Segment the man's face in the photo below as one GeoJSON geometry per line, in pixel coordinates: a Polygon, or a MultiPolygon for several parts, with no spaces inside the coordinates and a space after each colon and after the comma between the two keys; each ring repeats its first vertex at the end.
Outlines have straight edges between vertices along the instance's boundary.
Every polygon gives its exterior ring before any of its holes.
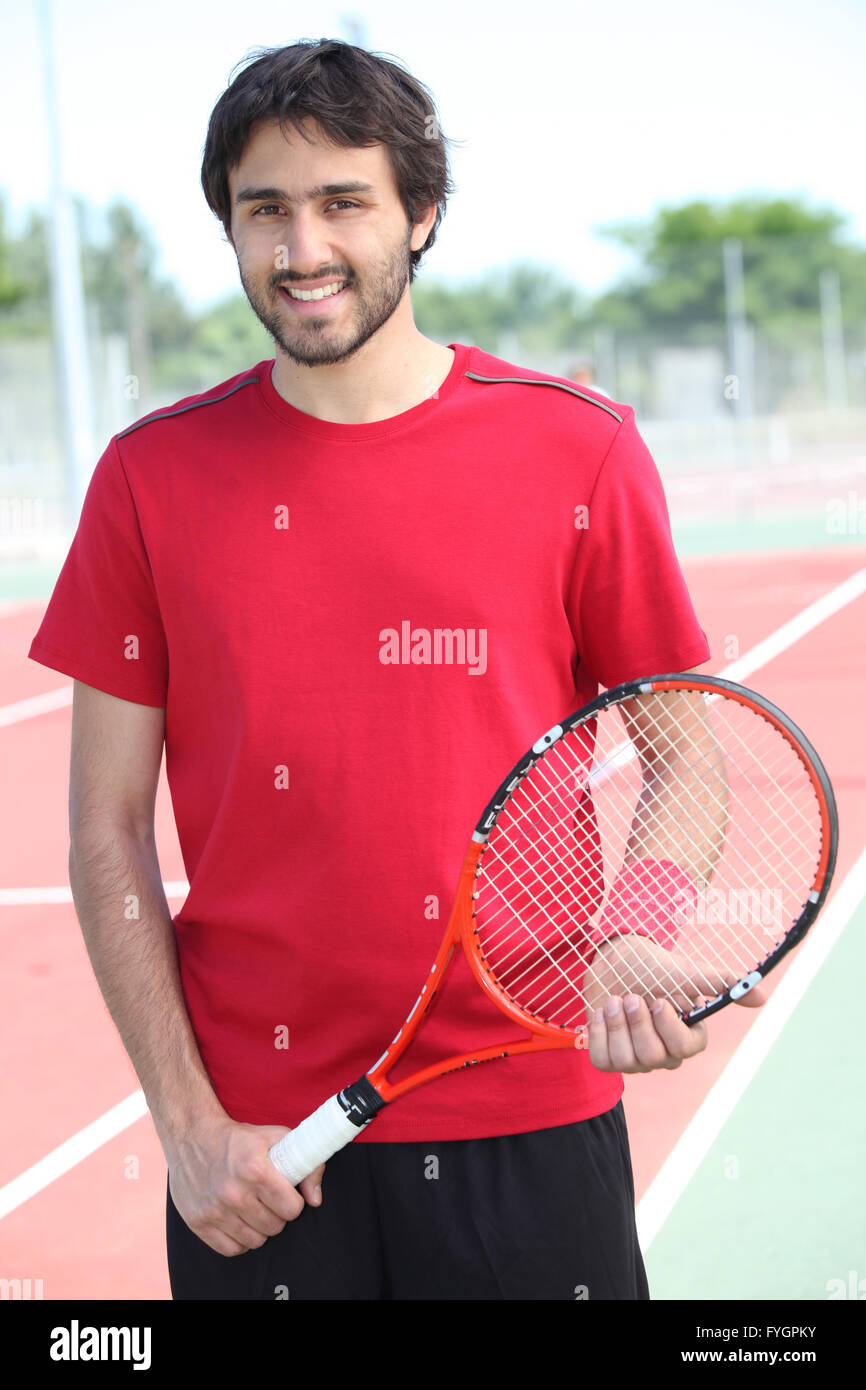
{"type": "Polygon", "coordinates": [[[316,141],[310,144],[291,126],[283,132],[275,121],[255,127],[237,168],[228,176],[232,210],[231,240],[237,255],[241,281],[254,312],[288,358],[301,365],[333,364],[348,359],[393,315],[408,288],[411,249],[423,246],[436,209],[431,210],[429,223],[410,226],[398,196],[386,150],[382,145],[350,149],[332,146],[313,122],[304,128],[316,141]],[[287,288],[307,290],[344,282],[341,293],[308,302],[292,300],[287,288]]]}

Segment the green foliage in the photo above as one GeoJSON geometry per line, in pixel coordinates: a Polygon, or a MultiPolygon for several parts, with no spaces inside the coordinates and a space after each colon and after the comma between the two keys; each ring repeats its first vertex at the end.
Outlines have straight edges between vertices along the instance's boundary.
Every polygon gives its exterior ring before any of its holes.
{"type": "Polygon", "coordinates": [[[27,290],[11,262],[10,247],[6,230],[6,211],[5,204],[0,200],[0,306],[13,305],[20,302],[27,290]]]}
{"type": "Polygon", "coordinates": [[[252,311],[243,293],[238,292],[223,299],[200,314],[194,322],[192,331],[185,340],[168,347],[159,355],[154,372],[154,385],[167,386],[177,384],[190,393],[205,389],[242,371],[259,361],[273,356],[273,342],[252,311]]]}
{"type": "Polygon", "coordinates": [[[817,322],[820,314],[819,274],[823,269],[837,269],[844,284],[843,321],[860,331],[866,303],[866,253],[836,239],[845,219],[833,210],[810,211],[792,199],[763,200],[753,196],[714,206],[701,200],[675,208],[660,208],[649,223],[609,224],[597,229],[600,235],[635,254],[640,266],[633,276],[595,301],[594,315],[612,327],[653,334],[674,341],[691,325],[723,323],[725,316],[725,290],[722,245],[727,238],[737,238],[742,245],[746,317],[773,336],[774,325],[793,317],[817,322]]]}
{"type": "MultiPolygon", "coordinates": [[[[846,339],[850,349],[866,348],[866,251],[839,239],[845,219],[833,209],[810,210],[795,199],[752,197],[716,204],[698,200],[676,207],[662,207],[647,221],[606,225],[598,233],[633,254],[634,268],[611,289],[592,301],[559,271],[525,261],[454,284],[421,271],[412,289],[413,314],[420,331],[439,341],[468,341],[496,354],[505,336],[525,352],[565,351],[601,328],[632,342],[692,344],[719,340],[725,322],[724,239],[737,237],[742,247],[747,317],[768,345],[783,349],[795,333],[808,342],[820,337],[820,274],[827,268],[839,272],[846,339]]],[[[191,311],[174,284],[158,272],[158,252],[144,219],[126,203],[116,202],[99,218],[81,202],[77,207],[86,298],[103,332],[123,333],[131,345],[132,370],[138,372],[137,355],[145,358],[141,373],[155,391],[201,390],[273,354],[273,345],[240,291],[200,312],[191,311]]],[[[0,336],[46,336],[52,331],[46,216],[33,209],[18,236],[9,235],[5,203],[0,196],[0,336]]]]}
{"type": "Polygon", "coordinates": [[[31,210],[20,236],[13,237],[8,234],[5,200],[0,195],[0,336],[44,336],[50,317],[50,288],[44,216],[31,210]]]}
{"type": "Polygon", "coordinates": [[[421,271],[412,290],[414,318],[420,331],[440,341],[460,341],[473,343],[495,354],[501,334],[513,334],[521,347],[543,350],[567,347],[588,321],[588,310],[578,291],[564,276],[549,267],[519,263],[502,271],[492,272],[457,286],[426,279],[421,271]]]}

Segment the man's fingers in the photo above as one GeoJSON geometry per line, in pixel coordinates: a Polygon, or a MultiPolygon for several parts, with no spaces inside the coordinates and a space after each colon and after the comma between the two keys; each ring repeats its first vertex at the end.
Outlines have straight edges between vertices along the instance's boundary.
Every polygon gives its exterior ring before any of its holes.
{"type": "Polygon", "coordinates": [[[202,1241],[218,1254],[228,1257],[233,1257],[247,1252],[248,1247],[243,1245],[219,1228],[212,1226],[202,1228],[196,1228],[190,1227],[202,1241]]]}
{"type": "MultiPolygon", "coordinates": [[[[640,934],[613,937],[602,945],[586,975],[583,990],[588,1009],[592,1011],[602,1006],[609,995],[624,996],[631,992],[649,998],[667,998],[682,1015],[690,1012],[699,1002],[715,998],[735,985],[741,976],[728,965],[711,959],[696,946],[694,955],[686,956],[676,949],[670,951],[640,934]]],[[[761,984],[735,1001],[745,1007],[760,1008],[770,996],[761,984]]]]}
{"type": "Polygon", "coordinates": [[[224,1235],[227,1239],[235,1241],[245,1250],[260,1249],[271,1235],[278,1234],[286,1222],[278,1222],[277,1229],[259,1230],[260,1224],[265,1226],[272,1225],[273,1219],[262,1207],[260,1218],[254,1218],[256,1224],[253,1225],[235,1212],[227,1212],[219,1222],[213,1223],[224,1235]]]}
{"type": "Polygon", "coordinates": [[[619,1072],[630,1072],[638,1067],[632,1042],[630,1030],[621,999],[615,996],[608,999],[604,1006],[604,1014],[607,1031],[608,1053],[611,1070],[619,1072]]]}
{"type": "Polygon", "coordinates": [[[187,1223],[197,1236],[219,1253],[227,1255],[237,1255],[247,1250],[260,1248],[270,1236],[278,1234],[287,1223],[259,1202],[242,1201],[229,1193],[225,1199],[212,1199],[202,1203],[187,1223]]]}
{"type": "Polygon", "coordinates": [[[608,1072],[614,1070],[610,1063],[608,1040],[608,1030],[603,1010],[599,1009],[592,1012],[587,1028],[588,1048],[591,1063],[597,1069],[604,1072],[608,1072]]]}
{"type": "Polygon", "coordinates": [[[629,1027],[634,1055],[640,1070],[649,1070],[662,1067],[669,1068],[679,1066],[679,1060],[672,1060],[668,1054],[665,1044],[656,1030],[647,1001],[642,996],[630,995],[623,1000],[624,1015],[629,1027]]]}
{"type": "Polygon", "coordinates": [[[700,1022],[689,1026],[683,1022],[668,1000],[657,1001],[650,1009],[655,1029],[670,1056],[680,1061],[693,1056],[704,1050],[707,1044],[707,1034],[705,1022],[700,1022]]]}
{"type": "Polygon", "coordinates": [[[322,1199],[322,1179],[326,1165],[322,1164],[312,1173],[302,1180],[297,1189],[303,1197],[307,1204],[315,1207],[321,1205],[322,1199]]]}
{"type": "Polygon", "coordinates": [[[627,995],[624,1000],[614,995],[606,1001],[603,1009],[596,1011],[588,1027],[588,1036],[590,1061],[597,1070],[609,1072],[634,1073],[658,1069],[676,1069],[683,1059],[706,1046],[706,1038],[694,1040],[689,1036],[693,1031],[680,1022],[675,1010],[667,1001],[664,1005],[665,1033],[661,1035],[646,1000],[637,995],[627,995]]]}
{"type": "Polygon", "coordinates": [[[291,1131],[285,1126],[261,1126],[260,1131],[264,1147],[263,1154],[258,1156],[265,1161],[257,1163],[257,1194],[262,1203],[285,1222],[296,1219],[304,1208],[305,1202],[301,1184],[296,1188],[285,1178],[267,1156],[270,1148],[291,1131]]]}
{"type": "Polygon", "coordinates": [[[765,986],[755,986],[740,998],[735,1001],[739,1006],[756,1008],[763,1006],[767,1001],[769,997],[769,992],[765,986]]]}

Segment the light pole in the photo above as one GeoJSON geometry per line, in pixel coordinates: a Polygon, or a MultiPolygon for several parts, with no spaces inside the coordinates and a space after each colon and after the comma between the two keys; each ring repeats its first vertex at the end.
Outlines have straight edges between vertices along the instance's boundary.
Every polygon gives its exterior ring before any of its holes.
{"type": "Polygon", "coordinates": [[[94,463],[93,401],[78,232],[74,202],[65,185],[57,95],[57,85],[51,0],[37,0],[42,60],[44,105],[49,149],[50,177],[50,206],[47,227],[50,255],[53,324],[60,395],[64,464],[67,482],[66,499],[67,520],[75,527],[94,463]]]}

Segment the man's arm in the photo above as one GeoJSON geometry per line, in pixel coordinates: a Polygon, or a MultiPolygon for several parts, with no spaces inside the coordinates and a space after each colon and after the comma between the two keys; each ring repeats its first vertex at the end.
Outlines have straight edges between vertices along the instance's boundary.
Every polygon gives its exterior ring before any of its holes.
{"type": "Polygon", "coordinates": [[[707,718],[704,696],[683,691],[625,701],[621,707],[622,719],[642,768],[642,788],[625,853],[625,864],[638,862],[648,853],[654,860],[669,859],[680,865],[696,881],[708,881],[723,848],[727,823],[728,787],[723,755],[707,718]]]}
{"type": "MultiPolygon", "coordinates": [[[[623,702],[622,717],[641,765],[642,788],[626,847],[625,865],[639,864],[645,856],[676,865],[692,880],[708,881],[722,849],[727,822],[728,790],[721,753],[707,719],[701,697],[681,692],[678,696],[623,702]],[[717,771],[716,783],[707,785],[707,767],[717,771]]],[[[646,1003],[658,979],[665,979],[668,988],[679,982],[678,1003],[684,1008],[716,993],[719,981],[680,968],[665,946],[641,935],[630,935],[631,926],[617,911],[608,922],[607,938],[587,972],[582,991],[587,1009],[590,1059],[597,1070],[631,1072],[674,1068],[706,1047],[706,1024],[684,1025],[669,1000],[646,1003]],[[630,981],[624,995],[622,980],[630,981]]],[[[749,1007],[760,1007],[766,1000],[766,992],[759,988],[738,1001],[749,1007]]]]}
{"type": "MultiPolygon", "coordinates": [[[[173,926],[162,883],[154,839],[154,807],[164,740],[164,710],[121,700],[77,681],[74,688],[70,780],[70,881],[75,906],[98,984],[138,1075],[167,1160],[173,1200],[187,1224],[212,1248],[229,1256],[260,1245],[303,1210],[303,1200],[267,1160],[267,1149],[286,1132],[285,1126],[258,1127],[234,1123],[223,1109],[211,1085],[197,1045],[183,995],[173,926]]],[[[302,1183],[300,1191],[315,1205],[321,1170],[302,1183]]]]}

